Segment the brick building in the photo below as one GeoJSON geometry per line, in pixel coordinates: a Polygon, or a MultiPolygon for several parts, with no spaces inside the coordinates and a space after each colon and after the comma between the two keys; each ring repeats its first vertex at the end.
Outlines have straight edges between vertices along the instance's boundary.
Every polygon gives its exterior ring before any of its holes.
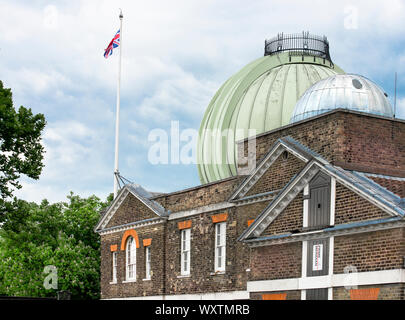
{"type": "MultiPolygon", "coordinates": [[[[394,118],[381,90],[365,78],[322,70],[334,67],[327,52],[326,58],[304,53],[297,58],[296,47],[292,56],[278,50],[277,57],[270,55],[269,60],[260,60],[255,69],[242,73],[243,81],[233,81],[245,87],[239,98],[244,98],[263,73],[270,75],[271,71],[258,71],[257,66],[265,64],[278,70],[271,81],[276,82],[278,74],[286,78],[290,69],[297,75],[292,94],[287,88],[293,82],[285,80],[277,99],[282,99],[291,120],[287,125],[282,120],[273,128],[261,127],[259,134],[237,141],[235,150],[236,160],[235,167],[204,165],[199,167],[203,185],[167,194],[152,193],[135,184],[125,184],[94,230],[101,235],[101,299],[381,299],[405,299],[405,121],[394,118]],[[315,70],[324,77],[306,85],[305,91],[298,82],[299,67],[308,70],[304,63],[318,64],[315,70]],[[271,64],[276,58],[284,61],[283,66],[271,64]],[[279,71],[287,64],[286,75],[279,71]]],[[[261,90],[257,88],[255,98],[248,108],[257,107],[257,101],[273,102],[269,93],[266,100],[258,99],[261,90]]],[[[232,88],[233,97],[224,100],[239,106],[237,90],[232,88]]],[[[214,97],[214,107],[222,107],[221,96],[221,92],[214,97]]]]}
{"type": "MultiPolygon", "coordinates": [[[[101,236],[101,295],[103,299],[115,298],[234,299],[374,299],[404,299],[405,216],[405,121],[347,110],[338,109],[262,134],[256,138],[258,165],[249,175],[233,177],[168,194],[152,195],[137,185],[125,185],[96,228],[101,236]]],[[[246,152],[249,139],[239,142],[239,153],[246,152]]]]}

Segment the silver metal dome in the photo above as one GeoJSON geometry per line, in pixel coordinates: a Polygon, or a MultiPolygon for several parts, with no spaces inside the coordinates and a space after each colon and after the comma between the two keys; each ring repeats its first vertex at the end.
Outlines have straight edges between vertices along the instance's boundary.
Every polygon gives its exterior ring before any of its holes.
{"type": "Polygon", "coordinates": [[[337,74],[321,80],[312,85],[300,98],[297,102],[290,120],[290,123],[296,122],[335,109],[341,108],[364,112],[389,117],[393,117],[393,111],[391,105],[382,89],[376,84],[363,76],[351,74],[337,74]]]}

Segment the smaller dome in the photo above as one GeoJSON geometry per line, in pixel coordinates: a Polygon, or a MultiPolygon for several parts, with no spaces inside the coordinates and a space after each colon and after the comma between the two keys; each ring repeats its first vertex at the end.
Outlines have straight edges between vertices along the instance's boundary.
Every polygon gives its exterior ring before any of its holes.
{"type": "Polygon", "coordinates": [[[306,119],[316,115],[340,108],[364,112],[389,117],[393,117],[393,111],[390,102],[388,101],[387,96],[379,86],[370,80],[360,75],[348,74],[336,74],[317,82],[304,92],[296,104],[290,122],[291,123],[306,119]]]}

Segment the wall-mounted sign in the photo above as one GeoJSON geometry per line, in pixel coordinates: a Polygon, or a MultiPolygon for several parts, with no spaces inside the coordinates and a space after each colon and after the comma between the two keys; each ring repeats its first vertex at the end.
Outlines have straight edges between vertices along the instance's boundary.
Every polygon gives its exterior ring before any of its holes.
{"type": "Polygon", "coordinates": [[[317,244],[313,245],[313,259],[312,270],[315,271],[319,271],[323,269],[323,244],[317,244]]]}

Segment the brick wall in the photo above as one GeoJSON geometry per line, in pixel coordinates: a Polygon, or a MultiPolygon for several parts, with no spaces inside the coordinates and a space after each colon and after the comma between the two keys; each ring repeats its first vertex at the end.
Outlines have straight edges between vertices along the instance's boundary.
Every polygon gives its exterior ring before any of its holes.
{"type": "Polygon", "coordinates": [[[387,179],[378,177],[370,176],[369,178],[395,194],[401,197],[401,198],[405,198],[405,181],[401,181],[393,179],[387,179]]]}
{"type": "Polygon", "coordinates": [[[116,226],[125,224],[146,219],[158,217],[154,212],[133,195],[129,193],[121,205],[117,210],[111,219],[108,223],[106,227],[116,226]]]}
{"type": "MultiPolygon", "coordinates": [[[[378,296],[378,300],[404,300],[404,292],[405,288],[404,284],[388,284],[386,285],[359,286],[357,289],[379,288],[378,296]]],[[[338,287],[333,289],[333,300],[351,300],[350,288],[338,287]]]]}
{"type": "MultiPolygon", "coordinates": [[[[118,283],[110,285],[112,269],[112,255],[110,249],[110,245],[120,245],[124,231],[101,236],[102,249],[101,280],[102,298],[153,295],[161,295],[166,289],[166,294],[187,294],[211,292],[241,290],[246,290],[247,275],[246,270],[249,265],[249,248],[236,239],[247,226],[247,221],[254,218],[268,205],[269,201],[264,201],[240,206],[225,210],[228,215],[227,222],[226,273],[214,275],[214,251],[215,231],[211,216],[220,213],[224,213],[224,210],[208,212],[183,219],[170,220],[165,223],[148,227],[136,228],[139,238],[140,247],[137,251],[137,281],[133,283],[121,283],[125,278],[125,251],[119,251],[118,262],[118,283]],[[178,277],[180,273],[180,231],[178,227],[178,222],[191,221],[191,274],[189,278],[178,277]],[[143,281],[145,270],[145,257],[142,242],[143,238],[152,238],[151,252],[152,258],[152,281],[143,281]],[[164,255],[165,242],[167,243],[165,262],[164,255]]],[[[134,196],[129,196],[118,210],[110,225],[135,221],[133,211],[138,211],[142,205],[134,196]]],[[[224,188],[212,186],[209,190],[214,192],[218,199],[225,200],[225,193],[233,192],[232,181],[226,181],[224,188]]],[[[196,196],[200,191],[192,190],[193,196],[191,200],[186,197],[182,199],[187,207],[196,206],[196,196]]],[[[170,194],[167,198],[175,203],[170,194]]],[[[141,218],[149,217],[144,215],[137,215],[141,218]]]]}
{"type": "Polygon", "coordinates": [[[381,119],[370,116],[348,113],[342,113],[342,117],[344,121],[345,145],[346,143],[343,160],[337,159],[335,161],[342,161],[349,167],[355,168],[359,167],[360,171],[372,172],[398,176],[405,176],[405,151],[404,147],[405,135],[405,121],[395,121],[388,119],[381,119]]]}
{"type": "Polygon", "coordinates": [[[336,191],[335,214],[335,225],[346,223],[378,219],[391,217],[389,214],[383,211],[376,206],[370,203],[369,201],[358,195],[341,184],[336,182],[336,191]]]}
{"type": "MultiPolygon", "coordinates": [[[[268,152],[277,139],[288,135],[320,154],[330,162],[348,169],[397,176],[405,177],[405,152],[404,148],[405,134],[405,122],[400,120],[391,120],[344,110],[337,110],[294,125],[290,125],[258,135],[256,139],[256,159],[261,159],[264,154],[268,152]]],[[[247,140],[238,144],[238,156],[248,153],[247,140]]]]}
{"type": "Polygon", "coordinates": [[[167,264],[166,268],[167,290],[167,294],[188,294],[210,292],[241,290],[246,289],[246,271],[248,260],[248,249],[235,239],[239,236],[238,229],[238,225],[243,223],[246,227],[246,218],[242,215],[236,214],[236,208],[227,209],[226,232],[226,269],[224,274],[214,274],[215,225],[210,216],[220,213],[225,211],[215,211],[186,218],[186,220],[191,220],[191,252],[190,277],[182,277],[180,274],[180,244],[181,234],[178,228],[178,222],[184,221],[181,219],[172,220],[168,222],[167,243],[167,264]]]}
{"type": "Polygon", "coordinates": [[[344,268],[349,265],[357,267],[358,272],[375,271],[402,268],[403,264],[403,258],[405,254],[404,245],[404,232],[403,228],[392,229],[344,236],[335,237],[334,242],[334,274],[344,273],[344,268]]]}
{"type": "Polygon", "coordinates": [[[285,234],[285,233],[301,231],[303,226],[303,194],[301,191],[290,203],[275,219],[265,230],[262,235],[270,235],[285,234]]]}
{"type": "Polygon", "coordinates": [[[251,271],[249,275],[249,281],[262,280],[268,280],[292,278],[296,278],[301,277],[302,247],[301,242],[296,242],[294,243],[283,244],[270,246],[256,247],[251,249],[251,271]]]}
{"type": "Polygon", "coordinates": [[[233,178],[225,179],[217,182],[181,191],[155,197],[153,199],[158,202],[168,210],[175,212],[186,210],[199,207],[222,202],[226,201],[241,181],[241,177],[235,177],[233,178]]]}
{"type": "Polygon", "coordinates": [[[238,220],[237,231],[239,236],[248,226],[248,221],[253,220],[266,208],[271,201],[267,200],[268,201],[263,201],[245,205],[239,206],[236,208],[237,212],[238,220]]]}
{"type": "MultiPolygon", "coordinates": [[[[118,245],[119,250],[124,231],[101,236],[101,298],[170,294],[186,294],[241,290],[246,290],[246,281],[297,278],[301,277],[302,242],[251,248],[236,240],[246,227],[248,220],[255,219],[271,201],[264,201],[247,205],[237,206],[227,209],[226,274],[214,274],[214,256],[215,230],[211,216],[225,211],[206,212],[182,219],[170,220],[164,223],[135,228],[139,238],[140,247],[137,251],[137,281],[133,283],[122,283],[125,276],[125,251],[118,251],[118,283],[110,285],[112,264],[111,245],[118,245]],[[191,277],[180,277],[180,233],[178,222],[191,220],[191,277]],[[145,255],[142,239],[152,238],[151,250],[153,275],[151,281],[142,281],[145,275],[145,255]]],[[[346,112],[337,111],[299,124],[261,135],[257,138],[256,149],[258,159],[267,153],[277,138],[289,135],[333,162],[346,168],[395,175],[405,172],[405,157],[403,147],[405,122],[392,121],[346,112]]],[[[403,228],[335,237],[334,248],[335,257],[334,273],[342,273],[345,266],[355,265],[359,272],[393,269],[402,267],[405,252],[403,228]]],[[[244,177],[236,177],[181,191],[154,197],[156,201],[172,212],[187,210],[226,201],[239,185],[244,177]]],[[[337,182],[335,224],[389,217],[384,212],[337,182]]],[[[248,194],[260,193],[282,188],[305,164],[290,154],[287,160],[279,158],[248,194]]],[[[301,192],[263,233],[270,235],[290,232],[302,228],[303,201],[301,192]]],[[[125,200],[109,223],[110,227],[157,216],[139,200],[130,194],[125,200]]],[[[392,286],[381,291],[381,297],[397,296],[397,289],[392,286]]],[[[287,298],[300,298],[300,291],[287,292],[287,298]]],[[[337,287],[335,296],[343,298],[345,293],[337,287]]],[[[264,293],[254,293],[251,297],[257,299],[264,293]]],[[[243,144],[238,151],[243,153],[243,144]]]]}
{"type": "Polygon", "coordinates": [[[163,294],[164,286],[164,272],[163,268],[164,246],[165,235],[164,223],[137,228],[136,229],[139,240],[139,247],[136,251],[136,282],[130,283],[122,283],[125,279],[125,266],[126,262],[125,251],[120,251],[120,246],[124,231],[101,236],[101,299],[116,297],[156,295],[163,294]],[[145,277],[145,248],[142,240],[152,238],[150,247],[151,257],[151,280],[143,281],[145,277]],[[111,245],[118,245],[118,253],[117,284],[109,284],[112,280],[112,254],[110,250],[111,245]]]}
{"type": "Polygon", "coordinates": [[[288,158],[284,159],[282,154],[277,158],[272,165],[263,175],[256,183],[247,194],[247,196],[266,192],[281,189],[290,181],[293,176],[303,169],[305,163],[293,155],[288,152],[288,158]]]}

